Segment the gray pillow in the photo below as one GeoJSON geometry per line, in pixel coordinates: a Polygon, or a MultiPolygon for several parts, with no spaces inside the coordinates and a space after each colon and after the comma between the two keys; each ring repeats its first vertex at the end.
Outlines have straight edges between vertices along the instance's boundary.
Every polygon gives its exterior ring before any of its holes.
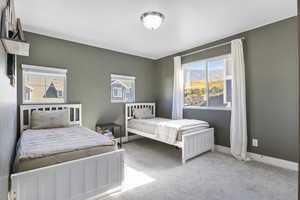
{"type": "Polygon", "coordinates": [[[154,118],[154,117],[150,108],[137,108],[133,109],[134,118],[139,119],[150,119],[154,118]]]}
{"type": "Polygon", "coordinates": [[[47,111],[33,111],[31,117],[31,129],[41,129],[56,128],[69,127],[70,125],[69,114],[68,110],[64,109],[66,110],[47,111]]]}

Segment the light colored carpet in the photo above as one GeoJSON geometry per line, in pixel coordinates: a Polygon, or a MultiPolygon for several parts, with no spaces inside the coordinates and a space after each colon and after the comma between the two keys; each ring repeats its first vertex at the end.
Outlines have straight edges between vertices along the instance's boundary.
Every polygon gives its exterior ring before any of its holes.
{"type": "Polygon", "coordinates": [[[184,165],[181,164],[180,151],[174,147],[147,139],[141,139],[122,145],[126,151],[125,158],[126,167],[124,188],[122,192],[108,197],[105,199],[128,200],[297,200],[297,172],[287,170],[251,161],[246,163],[235,160],[230,156],[215,152],[209,152],[189,161],[184,165]]]}

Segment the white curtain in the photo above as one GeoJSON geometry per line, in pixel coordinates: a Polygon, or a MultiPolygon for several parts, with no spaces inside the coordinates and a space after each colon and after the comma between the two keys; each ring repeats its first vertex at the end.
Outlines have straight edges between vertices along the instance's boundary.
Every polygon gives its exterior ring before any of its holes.
{"type": "Polygon", "coordinates": [[[246,100],[245,77],[245,66],[243,50],[243,44],[241,39],[236,39],[231,42],[231,45],[232,69],[233,80],[232,85],[232,102],[231,121],[230,138],[231,148],[231,152],[234,157],[240,160],[244,160],[244,161],[248,160],[247,155],[247,130],[246,107],[246,100]]]}
{"type": "Polygon", "coordinates": [[[183,85],[184,85],[183,78],[183,71],[181,63],[181,58],[180,56],[176,56],[175,58],[174,56],[174,71],[173,90],[173,95],[172,114],[172,119],[182,119],[183,117],[184,96],[183,85]]]}

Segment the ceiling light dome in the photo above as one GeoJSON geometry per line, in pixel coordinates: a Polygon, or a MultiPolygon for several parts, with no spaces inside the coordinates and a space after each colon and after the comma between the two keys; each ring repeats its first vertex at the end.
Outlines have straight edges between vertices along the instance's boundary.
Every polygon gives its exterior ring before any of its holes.
{"type": "Polygon", "coordinates": [[[142,14],[141,18],[140,18],[143,24],[147,29],[154,30],[158,29],[164,20],[165,18],[163,14],[158,12],[152,11],[151,12],[147,12],[142,14]]]}

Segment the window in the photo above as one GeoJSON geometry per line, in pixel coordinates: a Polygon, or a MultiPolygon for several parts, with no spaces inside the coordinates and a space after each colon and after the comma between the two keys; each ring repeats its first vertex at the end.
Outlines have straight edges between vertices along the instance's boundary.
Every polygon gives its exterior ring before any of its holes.
{"type": "Polygon", "coordinates": [[[58,92],[58,98],[63,98],[64,97],[63,92],[64,91],[60,90],[58,92]]]}
{"type": "Polygon", "coordinates": [[[122,88],[120,87],[114,87],[113,90],[113,97],[122,97],[122,88]]]}
{"type": "Polygon", "coordinates": [[[23,103],[27,104],[42,103],[66,103],[66,78],[67,70],[63,69],[44,67],[33,66],[29,65],[22,65],[23,83],[23,103]]]}
{"type": "Polygon", "coordinates": [[[24,98],[26,101],[30,101],[31,99],[31,94],[32,90],[29,86],[25,86],[24,89],[24,98]]]}
{"type": "Polygon", "coordinates": [[[111,74],[111,101],[112,103],[129,102],[134,102],[135,100],[135,77],[133,76],[127,76],[121,75],[111,74]]]}
{"type": "Polygon", "coordinates": [[[231,108],[232,77],[232,72],[230,63],[230,57],[227,55],[219,57],[190,63],[188,63],[183,65],[184,75],[184,102],[185,106],[193,106],[205,108],[231,108]]]}

